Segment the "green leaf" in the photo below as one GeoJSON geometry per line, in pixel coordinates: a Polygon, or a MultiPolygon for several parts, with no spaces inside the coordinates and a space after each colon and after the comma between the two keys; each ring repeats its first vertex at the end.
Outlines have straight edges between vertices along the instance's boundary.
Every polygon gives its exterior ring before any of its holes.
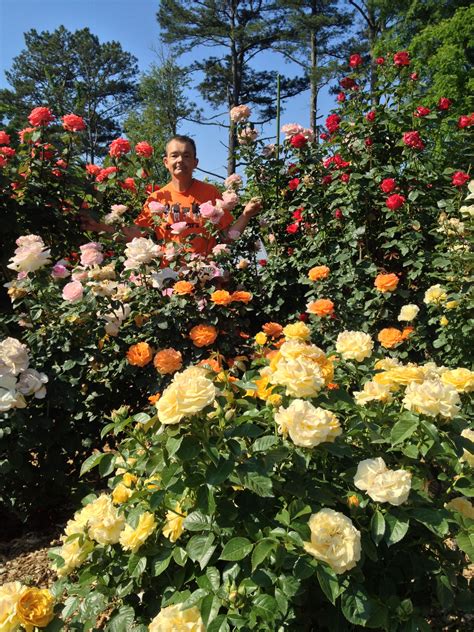
{"type": "Polygon", "coordinates": [[[254,492],[258,495],[264,497],[273,497],[273,491],[272,480],[268,477],[252,472],[238,472],[239,480],[244,487],[254,492]]]}
{"type": "Polygon", "coordinates": [[[123,606],[118,610],[117,614],[112,617],[106,628],[107,632],[122,632],[125,630],[130,630],[132,627],[134,621],[135,615],[133,608],[129,606],[123,606]]]}
{"type": "Polygon", "coordinates": [[[444,611],[452,607],[454,600],[454,596],[453,591],[448,578],[446,575],[443,574],[436,577],[436,591],[437,597],[444,611]]]}
{"type": "Polygon", "coordinates": [[[386,526],[385,521],[383,515],[380,511],[376,510],[373,515],[371,521],[370,525],[372,538],[376,545],[378,545],[382,539],[384,535],[386,526]]]}
{"type": "Polygon", "coordinates": [[[133,420],[138,423],[142,424],[146,424],[151,419],[150,415],[147,414],[142,412],[137,414],[133,416],[133,420]]]}
{"type": "Polygon", "coordinates": [[[114,468],[114,461],[115,455],[111,452],[107,452],[99,464],[99,472],[102,477],[105,477],[111,474],[114,468]]]}
{"type": "Polygon", "coordinates": [[[185,529],[189,531],[209,531],[211,528],[211,518],[199,511],[195,511],[186,516],[183,524],[185,529]]]}
{"type": "Polygon", "coordinates": [[[385,531],[385,541],[389,547],[395,544],[403,539],[407,532],[409,527],[409,519],[401,518],[389,513],[385,515],[386,530],[385,531]]]}
{"type": "Polygon", "coordinates": [[[209,623],[214,620],[218,613],[222,603],[220,599],[216,595],[208,594],[203,600],[201,604],[201,616],[203,620],[205,626],[209,626],[209,623]]]}
{"type": "Polygon", "coordinates": [[[190,608],[197,605],[203,598],[207,596],[207,591],[203,589],[198,589],[192,593],[185,601],[180,604],[183,610],[190,608]]]}
{"type": "Polygon", "coordinates": [[[319,584],[323,592],[330,602],[334,605],[336,600],[342,591],[335,573],[330,567],[319,564],[318,565],[316,572],[319,584]]]}
{"type": "Polygon", "coordinates": [[[278,605],[274,597],[267,594],[259,594],[253,601],[253,610],[268,621],[272,620],[278,610],[278,605]]]}
{"type": "Polygon", "coordinates": [[[199,563],[201,570],[205,568],[212,556],[216,548],[214,542],[215,538],[214,534],[210,533],[206,535],[196,535],[191,537],[186,546],[186,551],[189,557],[194,561],[199,563]]]}
{"type": "Polygon", "coordinates": [[[278,443],[278,439],[273,435],[268,435],[270,436],[265,436],[258,439],[254,442],[251,448],[253,452],[264,451],[268,450],[269,448],[278,443]]]}
{"type": "Polygon", "coordinates": [[[152,576],[156,577],[163,573],[168,567],[171,561],[172,549],[161,551],[158,555],[153,558],[152,563],[152,576]]]}
{"type": "Polygon", "coordinates": [[[404,441],[411,436],[416,430],[418,428],[419,422],[417,417],[410,415],[400,419],[393,427],[391,433],[391,441],[392,447],[404,441]]]}
{"type": "Polygon", "coordinates": [[[235,537],[226,543],[219,559],[229,561],[238,561],[244,558],[249,554],[253,547],[253,545],[247,538],[239,537],[235,537]]]}
{"type": "Polygon", "coordinates": [[[474,561],[474,533],[470,533],[465,531],[459,533],[456,537],[456,542],[459,548],[469,557],[471,561],[474,561]]]}
{"type": "Polygon", "coordinates": [[[253,438],[258,437],[266,431],[260,427],[249,423],[245,423],[233,429],[230,435],[232,437],[236,437],[253,438]]]}
{"type": "Polygon", "coordinates": [[[443,509],[416,508],[409,511],[409,516],[413,518],[422,524],[436,535],[443,537],[449,532],[449,525],[447,521],[449,517],[449,512],[443,509]]]}
{"type": "Polygon", "coordinates": [[[99,464],[109,453],[94,453],[85,460],[81,466],[80,475],[81,476],[91,470],[95,467],[99,465],[99,464]]]}
{"type": "Polygon", "coordinates": [[[348,589],[342,594],[341,601],[341,605],[343,613],[347,620],[355,625],[360,625],[365,626],[369,620],[373,612],[373,600],[369,597],[364,588],[360,585],[350,585],[348,589]]]}
{"type": "Polygon", "coordinates": [[[294,575],[299,579],[306,579],[314,575],[315,571],[315,567],[311,564],[309,560],[304,557],[300,557],[295,564],[294,569],[294,575]]]}
{"type": "Polygon", "coordinates": [[[213,465],[209,466],[206,473],[206,482],[210,485],[216,486],[227,480],[234,468],[234,461],[231,459],[225,460],[227,459],[220,458],[217,466],[213,465]]]}
{"type": "Polygon", "coordinates": [[[227,617],[224,615],[219,615],[207,626],[207,632],[229,632],[230,628],[227,621],[227,617]]]}
{"type": "Polygon", "coordinates": [[[259,564],[263,562],[273,549],[277,546],[277,542],[267,538],[265,538],[258,542],[253,551],[251,559],[252,565],[252,572],[257,568],[259,564]]]}
{"type": "Polygon", "coordinates": [[[140,577],[143,573],[146,567],[147,563],[147,557],[140,557],[136,555],[132,555],[129,559],[128,566],[128,571],[132,577],[140,577]]]}

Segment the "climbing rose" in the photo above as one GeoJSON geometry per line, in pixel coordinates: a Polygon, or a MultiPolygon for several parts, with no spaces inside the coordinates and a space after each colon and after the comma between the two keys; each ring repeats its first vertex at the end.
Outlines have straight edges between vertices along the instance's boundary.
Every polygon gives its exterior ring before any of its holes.
{"type": "Polygon", "coordinates": [[[449,100],[451,99],[445,97],[441,97],[438,102],[438,109],[442,111],[446,111],[450,108],[452,104],[452,100],[449,100]]]}
{"type": "Polygon", "coordinates": [[[336,132],[339,128],[339,126],[341,119],[337,114],[332,114],[326,118],[326,126],[328,130],[331,134],[336,132]]]}
{"type": "Polygon", "coordinates": [[[380,185],[381,190],[385,193],[390,193],[395,190],[396,186],[396,181],[392,178],[385,178],[380,185]]]}
{"type": "Polygon", "coordinates": [[[355,54],[351,55],[349,60],[349,64],[351,68],[356,68],[360,65],[362,64],[362,57],[358,54],[355,54]]]}
{"type": "Polygon", "coordinates": [[[403,134],[403,143],[407,146],[413,149],[423,150],[425,146],[422,140],[418,131],[409,131],[404,133],[403,134]]]}
{"type": "Polygon", "coordinates": [[[290,140],[290,144],[295,148],[301,148],[307,144],[307,139],[303,134],[299,133],[293,136],[292,136],[290,140]]]}
{"type": "Polygon", "coordinates": [[[153,153],[153,148],[148,142],[144,141],[137,143],[135,147],[135,151],[137,155],[147,158],[151,157],[153,153]]]}
{"type": "Polygon", "coordinates": [[[250,108],[246,105],[239,105],[234,107],[230,111],[230,118],[233,123],[238,123],[249,118],[251,112],[250,108]]]}
{"type": "Polygon", "coordinates": [[[422,106],[418,106],[414,114],[415,117],[420,118],[428,115],[431,111],[429,108],[422,106]]]}
{"type": "Polygon", "coordinates": [[[10,136],[5,132],[6,131],[0,130],[0,145],[9,145],[10,143],[10,136]]]}
{"type": "Polygon", "coordinates": [[[62,120],[63,124],[63,128],[68,131],[75,132],[84,130],[86,128],[86,124],[83,118],[77,115],[73,114],[63,115],[62,120]]]}
{"type": "Polygon", "coordinates": [[[52,122],[55,118],[49,108],[45,107],[38,107],[34,108],[28,117],[30,124],[36,127],[39,126],[45,126],[52,122]]]}
{"type": "Polygon", "coordinates": [[[110,145],[109,152],[110,157],[120,157],[128,153],[131,149],[130,143],[127,139],[119,138],[113,141],[110,145]]]}
{"type": "Polygon", "coordinates": [[[394,65],[398,67],[407,66],[410,64],[409,53],[406,51],[401,51],[396,53],[395,53],[393,57],[394,65]]]}

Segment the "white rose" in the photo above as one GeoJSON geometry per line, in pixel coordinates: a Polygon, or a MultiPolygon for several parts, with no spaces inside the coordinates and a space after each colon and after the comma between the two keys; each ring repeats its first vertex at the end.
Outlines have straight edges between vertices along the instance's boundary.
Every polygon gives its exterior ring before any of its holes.
{"type": "Polygon", "coordinates": [[[276,369],[269,377],[271,383],[281,385],[286,387],[286,393],[291,396],[298,397],[311,397],[317,394],[324,384],[324,379],[319,365],[314,362],[303,357],[287,361],[283,359],[278,362],[276,369]]]}
{"type": "Polygon", "coordinates": [[[369,334],[363,332],[353,331],[344,331],[338,335],[336,343],[336,350],[341,354],[344,359],[353,359],[360,362],[369,357],[372,353],[374,343],[369,334]]]}
{"type": "Polygon", "coordinates": [[[446,300],[447,296],[445,291],[440,284],[436,284],[427,289],[424,296],[424,303],[427,304],[438,303],[446,300]]]}
{"type": "Polygon", "coordinates": [[[357,471],[354,479],[354,484],[360,489],[365,490],[372,499],[377,502],[387,502],[395,506],[399,506],[407,500],[411,487],[411,473],[402,469],[396,470],[391,470],[387,468],[383,459],[379,457],[374,459],[367,459],[359,463],[357,471]]]}
{"type": "Polygon", "coordinates": [[[140,237],[132,239],[127,245],[125,249],[125,254],[127,258],[123,266],[127,269],[136,269],[142,265],[147,264],[158,257],[161,253],[161,248],[150,239],[140,237]]]}
{"type": "Polygon", "coordinates": [[[5,412],[13,408],[26,408],[26,402],[22,394],[17,391],[16,388],[17,384],[16,377],[12,375],[0,375],[0,412],[5,412]]]}
{"type": "Polygon", "coordinates": [[[29,360],[28,347],[15,338],[9,337],[0,342],[0,375],[17,375],[28,368],[29,360]]]}
{"type": "Polygon", "coordinates": [[[388,470],[384,461],[381,457],[378,457],[373,459],[365,459],[359,463],[354,479],[354,483],[357,488],[366,491],[372,487],[377,476],[388,470]]]}
{"type": "Polygon", "coordinates": [[[398,321],[404,321],[409,322],[415,319],[419,312],[419,307],[414,304],[407,304],[402,307],[398,316],[398,321]]]}
{"type": "Polygon", "coordinates": [[[291,439],[295,445],[311,448],[325,442],[334,442],[335,438],[341,434],[342,430],[339,422],[335,415],[330,411],[315,407],[309,402],[299,399],[295,399],[286,409],[282,407],[275,413],[275,420],[279,426],[279,432],[284,435],[289,434],[291,439]]]}
{"type": "Polygon", "coordinates": [[[35,235],[21,237],[17,240],[18,248],[14,251],[14,256],[10,259],[10,263],[7,267],[18,272],[33,272],[50,263],[50,250],[45,248],[45,245],[40,237],[35,235]]]}
{"type": "Polygon", "coordinates": [[[44,385],[48,382],[48,377],[43,373],[41,373],[33,369],[27,369],[20,375],[17,387],[18,391],[24,395],[28,396],[33,395],[39,399],[43,399],[46,394],[46,389],[44,385]]]}

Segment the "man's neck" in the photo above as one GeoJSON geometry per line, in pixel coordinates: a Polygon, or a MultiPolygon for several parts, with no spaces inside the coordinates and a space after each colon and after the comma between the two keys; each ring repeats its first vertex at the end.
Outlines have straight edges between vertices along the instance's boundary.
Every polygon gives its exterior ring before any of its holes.
{"type": "Polygon", "coordinates": [[[174,189],[179,192],[182,193],[187,191],[192,185],[195,179],[191,176],[188,180],[188,178],[184,180],[180,179],[172,178],[171,183],[174,189]]]}

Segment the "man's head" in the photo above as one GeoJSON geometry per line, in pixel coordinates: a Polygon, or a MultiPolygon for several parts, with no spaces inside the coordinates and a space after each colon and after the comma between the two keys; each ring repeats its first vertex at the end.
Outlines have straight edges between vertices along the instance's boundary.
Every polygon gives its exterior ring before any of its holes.
{"type": "Polygon", "coordinates": [[[197,167],[198,161],[196,154],[196,146],[194,140],[187,136],[181,136],[177,135],[170,139],[166,146],[166,154],[163,161],[172,178],[179,181],[183,184],[191,184],[193,171],[197,167]]]}

